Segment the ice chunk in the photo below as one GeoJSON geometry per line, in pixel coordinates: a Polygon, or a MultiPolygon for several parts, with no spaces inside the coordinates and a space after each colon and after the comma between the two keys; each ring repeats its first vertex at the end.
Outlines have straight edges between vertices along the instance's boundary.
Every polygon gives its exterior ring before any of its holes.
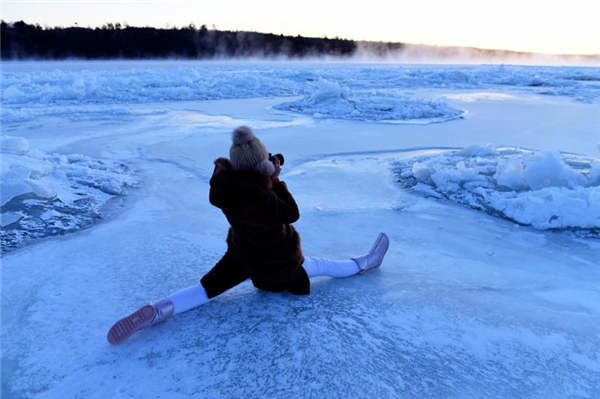
{"type": "Polygon", "coordinates": [[[527,190],[528,184],[525,180],[523,166],[520,159],[513,157],[506,159],[500,159],[497,165],[495,177],[498,185],[507,187],[508,189],[517,190],[527,190]]]}
{"type": "Polygon", "coordinates": [[[23,154],[27,153],[29,150],[29,145],[28,141],[24,138],[20,137],[6,136],[0,136],[0,151],[4,153],[8,153],[23,154]]]}
{"type": "Polygon", "coordinates": [[[600,186],[600,162],[596,162],[592,164],[592,165],[587,176],[588,180],[588,185],[593,186],[600,186]]]}
{"type": "Polygon", "coordinates": [[[472,145],[465,148],[459,151],[459,155],[460,154],[466,157],[483,156],[488,156],[496,154],[496,150],[490,146],[486,146],[472,145]]]}
{"type": "Polygon", "coordinates": [[[534,154],[527,160],[526,166],[523,172],[523,177],[531,189],[535,190],[547,187],[573,187],[581,185],[585,183],[585,178],[566,165],[564,161],[555,153],[546,151],[534,154]]]}
{"type": "Polygon", "coordinates": [[[412,169],[412,174],[417,180],[426,184],[431,184],[432,182],[431,176],[432,170],[425,163],[415,162],[412,166],[411,171],[412,169]]]}

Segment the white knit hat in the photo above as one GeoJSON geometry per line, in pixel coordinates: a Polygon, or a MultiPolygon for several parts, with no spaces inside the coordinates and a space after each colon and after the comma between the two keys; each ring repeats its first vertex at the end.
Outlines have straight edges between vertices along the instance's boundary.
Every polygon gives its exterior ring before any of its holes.
{"type": "Polygon", "coordinates": [[[255,136],[250,128],[246,126],[240,126],[233,131],[232,138],[232,145],[230,149],[230,159],[233,169],[254,169],[265,175],[270,176],[275,172],[275,168],[273,164],[269,159],[269,154],[263,143],[255,136]]]}

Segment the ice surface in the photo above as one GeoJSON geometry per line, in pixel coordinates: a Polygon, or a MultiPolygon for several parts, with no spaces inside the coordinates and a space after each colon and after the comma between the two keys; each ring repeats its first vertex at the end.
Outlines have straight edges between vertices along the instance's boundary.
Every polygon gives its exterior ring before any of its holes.
{"type": "Polygon", "coordinates": [[[0,248],[2,253],[18,247],[33,239],[72,232],[88,226],[101,218],[101,209],[111,197],[123,194],[126,189],[135,185],[136,181],[129,168],[121,162],[94,159],[80,154],[63,155],[59,154],[49,154],[36,150],[30,150],[28,140],[18,137],[2,136],[1,141],[2,145],[1,158],[2,169],[0,179],[2,183],[0,210],[2,228],[0,232],[0,248]]]}
{"type": "MultiPolygon", "coordinates": [[[[140,184],[117,216],[83,231],[37,242],[2,255],[2,397],[19,398],[359,397],[596,398],[600,389],[600,240],[528,226],[414,192],[417,186],[434,196],[445,197],[430,183],[418,183],[412,190],[400,187],[393,162],[422,163],[414,172],[423,179],[452,160],[465,162],[461,174],[477,185],[485,178],[502,180],[493,192],[523,194],[549,190],[567,201],[566,189],[578,197],[597,186],[600,114],[595,101],[598,68],[478,67],[324,64],[209,64],[174,62],[3,63],[2,92],[14,86],[1,112],[23,114],[3,126],[3,132],[27,140],[9,139],[1,162],[23,166],[12,171],[12,181],[31,191],[29,179],[61,198],[76,198],[70,183],[109,199],[111,195],[60,174],[79,164],[91,170],[82,181],[97,182],[126,164],[140,184]],[[302,218],[296,223],[306,255],[345,259],[366,252],[379,231],[387,231],[392,243],[380,270],[343,280],[314,279],[309,297],[259,292],[248,281],[200,307],[136,335],[120,347],[109,347],[104,336],[114,321],[140,306],[198,282],[224,253],[227,223],[222,214],[208,203],[208,182],[215,157],[229,154],[231,127],[249,123],[270,150],[287,156],[282,176],[298,202],[302,218]],[[314,118],[273,110],[275,105],[295,100],[272,95],[309,97],[325,80],[350,88],[350,95],[386,92],[416,99],[444,95],[449,106],[467,111],[467,117],[450,123],[411,125],[314,118]],[[538,90],[567,94],[539,97],[538,90]]],[[[11,211],[2,213],[2,226],[13,224],[21,216],[11,211]]],[[[39,211],[40,217],[49,218],[61,209],[48,207],[39,211]]],[[[24,205],[37,206],[40,197],[23,199],[24,205]]],[[[568,204],[575,218],[581,211],[568,204]]]]}
{"type": "Polygon", "coordinates": [[[473,146],[460,151],[452,151],[439,155],[400,161],[395,166],[399,181],[403,186],[423,194],[448,199],[510,219],[519,223],[541,229],[577,229],[590,234],[600,235],[600,181],[598,177],[599,160],[554,153],[529,151],[516,148],[496,148],[473,146]]]}
{"type": "MultiPolygon", "coordinates": [[[[411,114],[442,114],[445,119],[449,109],[421,104],[419,109],[399,111],[398,102],[388,96],[382,96],[381,90],[406,90],[422,88],[502,90],[553,96],[567,96],[581,102],[596,103],[600,98],[600,68],[584,67],[468,66],[337,64],[283,63],[279,64],[199,62],[143,62],[126,61],[122,62],[52,62],[43,64],[12,62],[4,63],[0,83],[3,106],[0,115],[3,123],[15,123],[44,115],[83,118],[100,114],[86,108],[74,109],[73,105],[94,104],[109,104],[105,117],[110,115],[130,117],[128,108],[116,104],[201,100],[293,96],[307,96],[306,102],[296,105],[314,114],[314,97],[327,86],[339,85],[349,91],[350,102],[359,105],[357,116],[379,121],[386,114],[393,116],[397,113],[404,119],[411,114]],[[381,112],[381,106],[394,110],[381,112]],[[369,111],[376,111],[376,116],[370,116],[369,111]]],[[[345,116],[348,105],[342,102],[335,108],[345,116]]]]}

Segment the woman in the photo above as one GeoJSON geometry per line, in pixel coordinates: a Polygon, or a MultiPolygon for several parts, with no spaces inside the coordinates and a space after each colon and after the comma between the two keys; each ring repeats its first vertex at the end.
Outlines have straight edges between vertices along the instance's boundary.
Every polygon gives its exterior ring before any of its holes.
{"type": "Polygon", "coordinates": [[[227,251],[221,259],[201,280],[200,284],[182,290],[154,303],[146,305],[114,324],[106,337],[111,344],[121,343],[138,330],[158,323],[172,316],[203,304],[225,291],[249,278],[257,288],[269,291],[287,291],[299,295],[309,295],[309,278],[316,276],[345,277],[357,274],[379,266],[389,246],[389,239],[385,234],[380,233],[369,253],[363,256],[342,261],[335,261],[303,256],[298,233],[292,225],[299,217],[298,207],[284,182],[279,180],[281,165],[278,157],[271,157],[264,145],[248,127],[242,126],[233,131],[230,159],[218,158],[210,182],[209,202],[222,210],[231,225],[227,238],[227,251]]]}

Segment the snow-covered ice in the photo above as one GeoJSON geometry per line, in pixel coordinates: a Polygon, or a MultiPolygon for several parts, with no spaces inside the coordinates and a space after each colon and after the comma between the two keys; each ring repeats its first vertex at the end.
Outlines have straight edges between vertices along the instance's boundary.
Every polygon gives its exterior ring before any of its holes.
{"type": "Polygon", "coordinates": [[[0,152],[2,168],[0,178],[2,185],[0,207],[1,226],[0,237],[0,251],[4,252],[18,247],[33,239],[72,232],[89,226],[101,217],[102,209],[111,198],[124,194],[125,190],[136,185],[136,180],[127,166],[119,161],[94,159],[80,154],[49,154],[36,150],[30,150],[28,141],[21,137],[2,136],[0,152]]]}
{"type": "MultiPolygon", "coordinates": [[[[22,196],[22,212],[37,201],[55,198],[72,207],[80,192],[96,204],[88,209],[95,211],[109,198],[122,198],[122,205],[90,228],[37,241],[2,255],[2,396],[19,398],[274,397],[427,397],[596,398],[600,390],[600,239],[572,232],[597,229],[600,126],[598,68],[267,63],[119,62],[4,63],[2,67],[2,231],[23,216],[5,212],[5,205],[22,196]],[[225,251],[226,219],[207,200],[213,158],[228,155],[232,127],[243,124],[253,126],[270,151],[284,153],[286,161],[282,176],[298,202],[302,214],[297,226],[307,255],[344,259],[366,251],[379,231],[387,231],[392,243],[381,270],[345,279],[316,278],[307,297],[259,292],[248,281],[201,307],[132,337],[123,346],[109,347],[104,336],[114,321],[141,305],[198,282],[225,251]],[[461,118],[438,123],[396,124],[379,122],[419,111],[427,101],[461,112],[461,118]],[[331,101],[308,101],[326,87],[343,88],[331,101]],[[385,104],[392,109],[370,117],[371,107],[385,104]],[[307,104],[291,113],[283,103],[307,104]],[[359,102],[357,114],[343,107],[359,102]]],[[[39,216],[59,220],[62,206],[41,210],[39,216]]]]}
{"type": "MultiPolygon", "coordinates": [[[[2,123],[20,122],[45,115],[66,116],[71,118],[130,117],[131,109],[123,104],[181,101],[293,96],[306,96],[302,109],[312,104],[308,101],[319,92],[332,92],[331,87],[339,86],[349,90],[358,103],[370,102],[368,91],[374,92],[376,112],[380,101],[389,109],[390,95],[382,97],[381,90],[407,91],[426,88],[476,90],[499,90],[548,96],[566,96],[581,102],[596,103],[600,100],[600,67],[530,67],[505,65],[469,66],[320,63],[237,63],[181,61],[115,61],[110,64],[103,62],[65,62],[5,62],[0,83],[3,107],[0,111],[2,123]],[[104,110],[88,106],[102,103],[104,110]]],[[[366,114],[370,107],[357,109],[367,120],[379,120],[379,116],[366,114]]],[[[428,114],[443,111],[446,118],[448,109],[426,110],[428,114]]],[[[407,115],[396,107],[401,116],[407,115]]],[[[420,115],[418,110],[410,113],[420,115]]]]}
{"type": "Polygon", "coordinates": [[[448,199],[510,219],[519,223],[541,229],[574,229],[580,233],[598,236],[600,232],[600,159],[592,159],[570,155],[563,155],[547,151],[537,152],[514,148],[491,148],[472,146],[459,151],[445,151],[437,155],[421,157],[396,163],[395,169],[402,185],[424,195],[448,199]]]}
{"type": "Polygon", "coordinates": [[[463,112],[453,108],[441,101],[434,101],[423,99],[408,98],[388,91],[369,90],[365,91],[353,91],[335,82],[324,81],[314,92],[300,100],[279,104],[276,108],[282,110],[287,110],[307,114],[317,118],[323,118],[346,119],[395,123],[429,123],[442,122],[462,117],[463,112]]]}

